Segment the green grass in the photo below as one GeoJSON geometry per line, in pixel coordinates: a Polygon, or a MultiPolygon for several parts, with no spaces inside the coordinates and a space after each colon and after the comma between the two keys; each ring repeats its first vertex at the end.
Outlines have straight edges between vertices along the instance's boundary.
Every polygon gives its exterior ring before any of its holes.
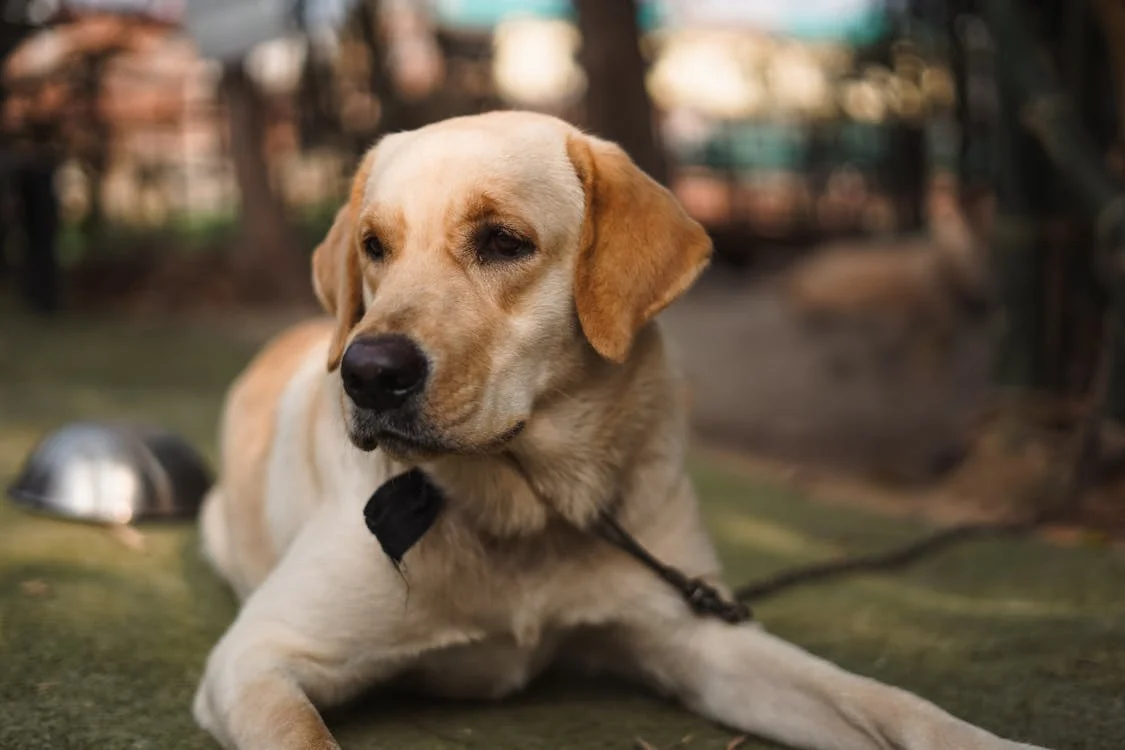
{"type": "MultiPolygon", "coordinates": [[[[771,629],[854,670],[907,687],[990,729],[1056,748],[1125,748],[1125,557],[1104,548],[1060,548],[1029,540],[971,542],[900,574],[857,577],[841,583],[800,589],[759,607],[758,615],[771,629]]],[[[133,551],[102,529],[25,515],[0,503],[0,748],[151,748],[168,749],[213,747],[191,722],[189,704],[206,652],[234,614],[233,600],[199,560],[194,529],[184,526],[145,527],[145,551],[133,551]]],[[[229,327],[143,326],[99,321],[41,324],[6,316],[0,324],[0,481],[7,482],[42,432],[70,420],[89,417],[136,418],[171,426],[214,455],[214,424],[223,388],[250,355],[256,343],[229,327]]],[[[690,735],[685,749],[723,748],[734,734],[629,688],[610,684],[547,680],[516,699],[489,705],[379,697],[329,717],[346,748],[631,748],[635,736],[664,748],[690,735]]],[[[922,530],[916,524],[818,503],[701,462],[693,469],[732,581],[749,580],[802,561],[894,543],[922,530]]]]}
{"type": "MultiPolygon", "coordinates": [[[[216,214],[175,214],[156,227],[115,223],[108,223],[96,237],[91,238],[78,223],[70,223],[62,225],[58,240],[58,257],[63,268],[72,268],[93,257],[120,256],[136,253],[140,249],[157,249],[160,253],[177,252],[190,254],[210,251],[239,242],[238,214],[233,208],[229,211],[216,214]]],[[[318,244],[332,224],[339,202],[338,198],[319,204],[290,209],[288,217],[299,247],[310,250],[318,244]]]]}

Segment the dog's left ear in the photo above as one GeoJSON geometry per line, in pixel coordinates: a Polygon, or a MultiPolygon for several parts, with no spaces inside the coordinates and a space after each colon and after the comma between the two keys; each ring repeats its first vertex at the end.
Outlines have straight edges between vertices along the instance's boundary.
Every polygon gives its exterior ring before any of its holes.
{"type": "Polygon", "coordinates": [[[328,371],[333,371],[338,367],[343,355],[349,332],[362,318],[364,311],[360,261],[356,246],[355,225],[374,152],[373,148],[364,159],[356,173],[348,202],[338,210],[333,224],[325,237],[315,250],[312,257],[312,280],[315,293],[323,308],[336,319],[336,326],[329,346],[328,371]]]}
{"type": "Polygon", "coordinates": [[[637,333],[656,315],[688,289],[709,262],[713,244],[701,225],[689,217],[672,193],[644,173],[619,146],[590,136],[573,134],[568,137],[567,152],[585,189],[586,211],[576,269],[574,291],[579,319],[586,338],[604,358],[620,363],[626,360],[637,333]]]}

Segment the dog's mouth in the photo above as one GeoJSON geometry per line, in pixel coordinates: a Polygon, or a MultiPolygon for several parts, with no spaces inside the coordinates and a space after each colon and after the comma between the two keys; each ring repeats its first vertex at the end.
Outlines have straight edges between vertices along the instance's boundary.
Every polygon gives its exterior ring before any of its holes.
{"type": "Polygon", "coordinates": [[[382,430],[375,433],[368,443],[370,447],[366,450],[372,450],[377,447],[397,458],[434,456],[449,452],[443,444],[428,436],[417,436],[392,430],[382,430]]]}
{"type": "Polygon", "coordinates": [[[371,451],[378,448],[396,458],[417,460],[445,455],[468,455],[492,453],[501,450],[522,433],[526,426],[526,420],[521,420],[495,436],[484,441],[471,443],[442,436],[434,430],[413,420],[407,425],[397,424],[389,420],[357,411],[353,416],[348,433],[351,440],[360,450],[371,451]]]}

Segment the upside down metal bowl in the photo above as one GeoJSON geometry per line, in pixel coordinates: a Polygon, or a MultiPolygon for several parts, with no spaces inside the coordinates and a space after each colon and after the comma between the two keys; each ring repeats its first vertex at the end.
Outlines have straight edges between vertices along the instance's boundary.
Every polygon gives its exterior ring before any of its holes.
{"type": "Polygon", "coordinates": [[[31,452],[14,482],[8,488],[8,494],[16,505],[34,512],[76,520],[109,524],[126,524],[145,520],[194,518],[212,481],[212,475],[203,458],[183,439],[169,432],[148,426],[122,423],[76,422],[61,428],[45,437],[31,452]]]}

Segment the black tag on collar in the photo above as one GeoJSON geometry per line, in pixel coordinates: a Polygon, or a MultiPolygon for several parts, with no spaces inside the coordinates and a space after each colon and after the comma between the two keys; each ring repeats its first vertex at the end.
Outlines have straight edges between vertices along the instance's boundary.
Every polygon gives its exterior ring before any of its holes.
{"type": "Polygon", "coordinates": [[[396,569],[401,568],[402,558],[433,525],[444,506],[445,500],[443,493],[426,475],[422,470],[415,468],[388,480],[374,492],[364,508],[364,516],[367,527],[376,538],[396,569]]]}

